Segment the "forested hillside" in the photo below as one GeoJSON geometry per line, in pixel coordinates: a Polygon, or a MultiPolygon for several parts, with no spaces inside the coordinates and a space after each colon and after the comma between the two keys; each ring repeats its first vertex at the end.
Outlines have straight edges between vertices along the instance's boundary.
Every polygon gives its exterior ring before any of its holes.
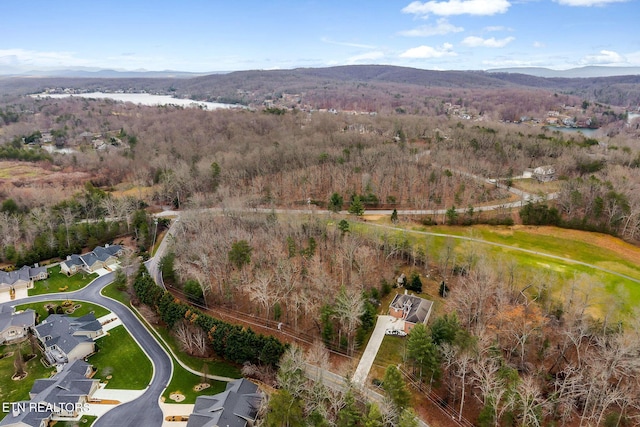
{"type": "MultiPolygon", "coordinates": [[[[527,84],[480,73],[439,73],[389,67],[341,67],[333,69],[235,73],[188,80],[26,80],[20,90],[79,86],[87,89],[144,88],[249,104],[249,108],[210,111],[172,106],[149,107],[100,99],[58,99],[5,95],[0,106],[0,257],[5,268],[59,259],[99,243],[125,239],[144,258],[169,220],[154,222],[149,213],[173,208],[181,211],[169,255],[163,259],[162,270],[172,293],[151,295],[148,304],[171,303],[175,297],[222,312],[240,312],[266,326],[280,321],[291,336],[308,345],[315,341],[347,358],[357,356],[400,275],[406,272],[412,289],[422,293],[422,283],[438,304],[430,326],[407,338],[407,352],[398,358],[416,386],[430,388],[480,425],[521,425],[631,423],[638,414],[637,367],[638,344],[634,316],[609,300],[604,311],[594,308],[593,296],[612,286],[578,274],[554,288],[560,277],[533,265],[519,266],[513,257],[498,258],[472,244],[456,249],[450,242],[408,237],[414,228],[443,224],[454,227],[485,223],[510,233],[514,224],[550,225],[606,233],[636,244],[640,230],[640,147],[637,119],[629,119],[628,109],[558,90],[567,81],[533,79],[527,84]],[[407,230],[372,232],[360,227],[363,210],[383,207],[395,213],[386,222],[407,230]],[[534,178],[538,167],[554,171],[548,180],[534,178]],[[550,121],[572,123],[561,128],[549,127],[550,121]]],[[[348,392],[331,403],[327,395],[310,396],[302,388],[287,390],[284,380],[279,383],[310,420],[336,422],[348,407],[352,416],[373,410],[348,392]]],[[[387,426],[406,415],[407,400],[382,410],[387,426]]],[[[625,79],[598,80],[603,95],[611,96],[625,79]]],[[[167,325],[185,325],[186,304],[167,325]]],[[[270,366],[284,349],[280,347],[267,358],[270,366]]],[[[246,360],[259,365],[264,355],[254,354],[246,360]]],[[[587,83],[573,87],[576,93],[590,90],[587,83]]],[[[150,282],[139,294],[155,288],[150,282]]],[[[387,386],[398,373],[390,372],[387,386]]]]}

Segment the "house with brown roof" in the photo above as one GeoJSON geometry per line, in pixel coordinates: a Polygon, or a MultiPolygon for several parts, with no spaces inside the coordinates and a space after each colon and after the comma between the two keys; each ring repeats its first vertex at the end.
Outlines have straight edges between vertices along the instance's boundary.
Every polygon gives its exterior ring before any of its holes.
{"type": "Polygon", "coordinates": [[[403,294],[396,294],[389,308],[389,313],[392,317],[403,320],[403,328],[404,332],[409,333],[414,326],[419,323],[426,324],[430,316],[433,305],[433,302],[407,293],[403,294]]]}

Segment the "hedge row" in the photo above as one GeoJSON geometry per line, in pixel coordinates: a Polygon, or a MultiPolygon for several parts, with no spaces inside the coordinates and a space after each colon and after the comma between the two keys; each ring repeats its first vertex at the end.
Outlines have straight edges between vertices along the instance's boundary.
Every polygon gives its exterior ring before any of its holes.
{"type": "Polygon", "coordinates": [[[241,364],[247,362],[276,366],[287,346],[273,337],[257,334],[251,329],[227,323],[212,317],[175,298],[173,295],[157,286],[143,265],[134,281],[134,289],[140,302],[153,308],[170,329],[181,319],[185,319],[198,326],[208,335],[212,348],[217,355],[231,362],[241,364]]]}

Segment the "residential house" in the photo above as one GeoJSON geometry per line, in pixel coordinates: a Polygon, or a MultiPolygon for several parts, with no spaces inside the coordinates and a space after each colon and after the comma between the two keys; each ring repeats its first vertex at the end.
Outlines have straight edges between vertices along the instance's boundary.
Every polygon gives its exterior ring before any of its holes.
{"type": "Polygon", "coordinates": [[[0,303],[17,299],[28,297],[28,289],[34,288],[34,282],[38,280],[45,280],[48,276],[48,271],[46,267],[40,267],[36,265],[35,267],[24,266],[18,270],[12,271],[10,272],[0,271],[0,303]]]}
{"type": "Polygon", "coordinates": [[[75,254],[68,256],[66,260],[60,264],[61,272],[69,276],[73,275],[80,271],[84,271],[88,273],[92,273],[102,268],[110,268],[117,262],[117,258],[122,255],[123,249],[121,245],[108,245],[108,244],[103,247],[101,246],[96,247],[93,251],[83,255],[79,255],[75,254]]]}
{"type": "Polygon", "coordinates": [[[94,339],[102,335],[103,331],[102,326],[93,313],[77,318],[59,314],[52,314],[39,325],[34,328],[35,334],[39,340],[44,350],[45,359],[52,365],[58,365],[72,362],[79,359],[83,359],[95,352],[95,346],[94,339]]]}
{"type": "Polygon", "coordinates": [[[417,324],[421,323],[426,324],[430,316],[433,305],[433,302],[413,295],[409,295],[405,290],[405,294],[397,294],[390,305],[389,314],[394,317],[403,321],[403,328],[404,332],[409,333],[412,328],[417,324]]]}
{"type": "Polygon", "coordinates": [[[12,411],[0,422],[0,426],[23,427],[44,427],[49,425],[50,421],[65,420],[78,417],[82,411],[91,400],[93,395],[99,386],[99,380],[91,378],[94,373],[92,366],[84,361],[76,360],[75,362],[65,365],[63,369],[54,376],[47,379],[39,379],[35,381],[29,394],[30,400],[12,404],[12,411]]]}
{"type": "Polygon", "coordinates": [[[257,385],[245,379],[239,379],[228,383],[225,391],[221,393],[211,396],[201,396],[197,397],[194,407],[193,412],[189,417],[187,427],[215,427],[219,426],[232,427],[242,427],[253,426],[257,417],[258,410],[263,399],[263,395],[258,389],[257,385]]]}
{"type": "Polygon", "coordinates": [[[5,308],[0,308],[0,345],[15,342],[27,337],[29,329],[35,326],[36,314],[34,310],[28,310],[15,313],[15,309],[12,307],[5,306],[5,308]]]}

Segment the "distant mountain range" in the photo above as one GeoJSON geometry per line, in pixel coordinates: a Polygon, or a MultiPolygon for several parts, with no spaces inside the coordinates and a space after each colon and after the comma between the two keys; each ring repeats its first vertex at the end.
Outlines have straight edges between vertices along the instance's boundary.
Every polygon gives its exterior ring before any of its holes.
{"type": "MultiPolygon", "coordinates": [[[[229,72],[222,71],[198,73],[172,70],[153,71],[145,70],[125,70],[103,69],[81,67],[58,69],[24,70],[7,66],[0,69],[0,76],[28,77],[103,78],[174,78],[181,79],[216,74],[228,74],[229,72]]],[[[634,75],[640,75],[640,67],[586,66],[564,70],[556,70],[539,67],[525,67],[490,69],[484,72],[491,73],[523,74],[537,77],[550,78],[583,78],[606,77],[634,75]]],[[[347,69],[351,66],[307,69],[277,70],[281,72],[304,70],[311,75],[315,69],[318,75],[327,74],[321,70],[347,69]]],[[[472,71],[450,70],[445,73],[482,73],[480,70],[472,71]]],[[[401,70],[408,70],[411,68],[401,67],[390,67],[401,70]]],[[[367,67],[375,68],[384,66],[378,66],[372,65],[367,67]]],[[[418,71],[431,71],[427,70],[414,69],[418,71]]],[[[268,72],[261,69],[260,72],[268,72]]]]}
{"type": "Polygon", "coordinates": [[[56,69],[24,70],[13,67],[4,67],[0,72],[0,76],[9,77],[53,77],[76,78],[191,78],[204,75],[217,74],[214,72],[198,73],[170,70],[155,71],[141,70],[124,70],[100,69],[80,67],[76,68],[56,69]]]}
{"type": "Polygon", "coordinates": [[[605,77],[623,76],[632,75],[640,75],[640,67],[616,67],[594,66],[584,66],[586,67],[575,68],[564,70],[555,70],[546,68],[536,67],[509,68],[493,69],[487,70],[488,73],[503,73],[524,74],[538,77],[549,78],[582,78],[605,77]]]}
{"type": "Polygon", "coordinates": [[[544,90],[553,94],[565,94],[600,103],[635,108],[640,104],[640,67],[586,67],[562,71],[539,68],[514,68],[485,71],[441,71],[384,65],[353,65],[322,68],[302,68],[286,70],[256,70],[200,74],[167,70],[157,72],[141,70],[132,71],[76,69],[48,71],[43,74],[0,75],[0,95],[38,93],[48,88],[68,88],[86,92],[97,91],[119,91],[167,94],[189,99],[246,104],[256,104],[284,93],[305,93],[308,99],[314,93],[319,106],[323,98],[333,102],[339,98],[345,99],[344,105],[362,104],[358,99],[378,100],[393,96],[397,99],[433,96],[444,91],[456,91],[459,97],[470,89],[497,93],[501,91],[544,90]]]}

